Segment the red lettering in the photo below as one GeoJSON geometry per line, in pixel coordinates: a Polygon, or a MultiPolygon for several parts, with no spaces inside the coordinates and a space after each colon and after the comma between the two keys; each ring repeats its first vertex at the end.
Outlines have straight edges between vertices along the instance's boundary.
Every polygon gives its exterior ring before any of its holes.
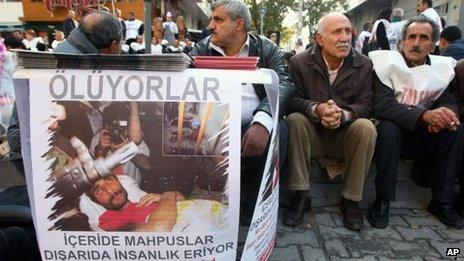
{"type": "Polygon", "coordinates": [[[74,10],[85,7],[89,7],[99,5],[104,5],[106,4],[106,0],[44,0],[45,9],[50,12],[53,12],[56,8],[57,7],[63,7],[69,10],[74,10]]]}

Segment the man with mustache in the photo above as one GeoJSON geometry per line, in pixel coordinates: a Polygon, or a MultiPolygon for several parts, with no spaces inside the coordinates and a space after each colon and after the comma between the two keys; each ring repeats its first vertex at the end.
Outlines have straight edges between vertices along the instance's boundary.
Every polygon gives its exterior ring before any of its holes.
{"type": "Polygon", "coordinates": [[[405,23],[402,33],[402,47],[399,52],[389,51],[374,52],[369,54],[374,64],[375,74],[373,82],[374,86],[374,116],[381,121],[377,126],[378,136],[375,154],[377,173],[375,182],[377,198],[373,208],[367,216],[373,227],[384,228],[388,226],[390,201],[394,201],[399,162],[400,158],[414,159],[419,158],[425,158],[433,163],[431,182],[432,198],[428,206],[428,211],[435,215],[440,221],[451,227],[460,228],[464,227],[463,219],[459,216],[452,205],[454,179],[459,170],[464,143],[464,132],[458,117],[458,108],[455,100],[448,91],[448,87],[454,76],[455,61],[448,57],[429,55],[434,50],[436,42],[439,38],[439,26],[428,17],[420,15],[409,20],[405,23]]]}
{"type": "MultiPolygon", "coordinates": [[[[197,43],[190,54],[192,56],[219,56],[238,57],[259,56],[259,62],[258,67],[271,69],[275,71],[279,78],[279,117],[285,115],[294,87],[285,69],[283,54],[278,47],[268,39],[249,33],[251,25],[251,17],[250,12],[244,2],[240,0],[218,0],[211,3],[211,20],[209,26],[211,32],[210,36],[197,43]]],[[[249,223],[253,212],[265,164],[270,136],[273,129],[273,121],[270,104],[263,85],[250,85],[242,86],[242,133],[241,190],[242,223],[249,223]]],[[[286,144],[286,125],[279,124],[281,144],[286,144]]],[[[284,162],[286,146],[281,146],[280,155],[282,164],[284,162]]]]}
{"type": "Polygon", "coordinates": [[[142,197],[139,202],[135,203],[130,201],[126,191],[117,177],[114,175],[98,180],[87,193],[90,199],[107,209],[99,218],[99,227],[106,231],[133,231],[170,232],[176,222],[177,214],[176,201],[184,200],[183,194],[176,192],[166,192],[162,194],[155,194],[149,193],[142,197]]]}
{"type": "Polygon", "coordinates": [[[290,226],[295,226],[303,222],[304,212],[310,209],[309,178],[311,167],[311,160],[326,157],[344,161],[344,173],[345,179],[342,193],[341,211],[343,215],[343,223],[346,228],[353,230],[360,230],[363,226],[363,215],[357,203],[362,199],[363,184],[373,156],[375,141],[377,135],[374,124],[369,120],[371,116],[372,84],[372,62],[366,57],[351,48],[352,30],[351,24],[347,17],[341,13],[335,12],[322,17],[318,23],[318,31],[316,37],[316,45],[290,59],[289,71],[294,80],[296,86],[294,98],[290,109],[292,113],[286,118],[289,128],[289,140],[287,170],[288,178],[287,188],[296,192],[289,209],[284,217],[283,223],[290,226]]]}

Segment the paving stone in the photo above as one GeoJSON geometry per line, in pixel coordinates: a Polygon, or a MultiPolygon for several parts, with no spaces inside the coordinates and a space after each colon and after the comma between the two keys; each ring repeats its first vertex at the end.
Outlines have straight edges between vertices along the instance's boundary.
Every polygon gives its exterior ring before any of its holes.
{"type": "Polygon", "coordinates": [[[444,258],[455,259],[453,258],[446,257],[446,250],[449,248],[460,248],[461,253],[460,254],[459,258],[464,258],[464,241],[453,242],[445,241],[430,240],[430,243],[440,255],[441,257],[439,258],[444,258]]]}
{"type": "Polygon", "coordinates": [[[408,223],[411,227],[412,226],[429,227],[432,226],[436,228],[440,228],[445,229],[448,227],[445,225],[437,219],[431,216],[425,217],[427,218],[422,217],[412,216],[403,216],[403,217],[408,223]]]}
{"type": "Polygon", "coordinates": [[[397,208],[390,206],[390,216],[399,215],[411,215],[413,214],[411,210],[412,209],[406,208],[397,208]]]}
{"type": "MultiPolygon", "coordinates": [[[[459,240],[464,241],[464,230],[450,229],[447,228],[445,229],[438,228],[436,231],[438,233],[448,240],[449,241],[455,241],[459,240]]],[[[463,246],[463,255],[464,253],[464,244],[463,246]]]]}
{"type": "MultiPolygon", "coordinates": [[[[322,261],[329,260],[324,254],[324,253],[323,249],[317,248],[313,248],[309,246],[301,246],[303,256],[305,261],[322,261]]],[[[283,260],[290,261],[299,260],[297,259],[292,259],[287,257],[286,259],[281,259],[283,260]]]]}
{"type": "Polygon", "coordinates": [[[312,230],[308,230],[302,233],[295,233],[297,232],[291,233],[286,233],[278,232],[277,235],[277,240],[276,245],[279,246],[285,246],[293,244],[299,244],[303,245],[304,244],[309,245],[313,247],[321,247],[317,239],[315,232],[312,230]]]}
{"type": "MultiPolygon", "coordinates": [[[[420,261],[418,260],[422,261],[425,260],[421,257],[416,257],[418,256],[414,257],[413,257],[405,259],[398,258],[394,257],[394,260],[397,261],[417,261],[415,260],[420,261]]],[[[378,258],[380,258],[377,260],[382,261],[391,261],[392,259],[392,257],[379,256],[378,258]]]]}
{"type": "Polygon", "coordinates": [[[367,255],[380,256],[378,255],[392,256],[393,254],[392,250],[388,243],[389,239],[383,238],[378,238],[356,239],[349,239],[345,238],[343,241],[348,251],[353,257],[358,258],[362,258],[367,255]]]}
{"type": "Polygon", "coordinates": [[[315,214],[315,224],[325,226],[331,227],[335,227],[336,225],[330,213],[322,213],[318,214],[315,214]]]}
{"type": "Polygon", "coordinates": [[[318,226],[321,235],[324,240],[328,240],[334,238],[345,238],[356,239],[360,239],[360,234],[357,232],[351,231],[343,227],[337,228],[322,226],[318,226]]]}
{"type": "Polygon", "coordinates": [[[300,260],[297,247],[296,245],[291,245],[287,247],[275,247],[269,258],[270,261],[277,261],[290,260],[295,261],[300,260]]]}
{"type": "Polygon", "coordinates": [[[296,232],[301,232],[307,230],[308,228],[307,224],[311,223],[311,222],[308,215],[302,224],[298,226],[286,226],[282,224],[282,219],[279,219],[277,223],[277,230],[281,232],[287,232],[291,233],[296,232]]]}
{"type": "Polygon", "coordinates": [[[395,227],[405,240],[409,241],[419,239],[429,239],[442,240],[443,238],[433,230],[427,227],[425,228],[419,228],[415,229],[409,228],[399,227],[395,227]]]}
{"type": "Polygon", "coordinates": [[[374,240],[378,238],[383,238],[395,240],[402,240],[402,238],[399,233],[395,230],[393,226],[391,226],[391,225],[384,229],[369,228],[371,229],[364,229],[361,231],[362,237],[368,239],[372,239],[374,240]]]}
{"type": "Polygon", "coordinates": [[[340,256],[344,258],[350,257],[349,256],[349,254],[344,246],[343,242],[341,240],[337,239],[331,239],[333,240],[328,240],[324,242],[325,248],[327,255],[332,256],[340,256]]]}
{"type": "Polygon", "coordinates": [[[331,213],[331,215],[335,223],[336,227],[342,227],[344,226],[343,223],[342,215],[339,213],[331,213]]]}
{"type": "Polygon", "coordinates": [[[355,258],[339,259],[336,260],[352,261],[377,261],[377,257],[379,256],[371,255],[366,255],[366,256],[355,258]]]}
{"type": "Polygon", "coordinates": [[[394,254],[390,258],[406,258],[421,257],[421,258],[429,256],[432,257],[441,257],[435,250],[435,249],[430,246],[427,240],[419,240],[415,242],[407,242],[394,240],[390,240],[389,243],[392,249],[394,254]]]}
{"type": "Polygon", "coordinates": [[[400,226],[409,227],[409,225],[402,216],[398,215],[390,215],[389,220],[389,225],[392,226],[400,226]]]}

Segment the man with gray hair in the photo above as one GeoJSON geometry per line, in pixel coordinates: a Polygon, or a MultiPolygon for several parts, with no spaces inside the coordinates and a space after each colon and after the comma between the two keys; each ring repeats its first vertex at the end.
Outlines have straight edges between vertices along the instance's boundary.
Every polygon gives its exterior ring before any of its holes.
{"type": "MultiPolygon", "coordinates": [[[[343,223],[346,228],[353,230],[360,230],[363,226],[363,215],[358,203],[362,198],[364,180],[369,169],[374,151],[376,132],[374,124],[369,120],[371,116],[372,84],[372,63],[368,58],[351,48],[352,28],[351,24],[347,17],[341,13],[335,12],[324,16],[319,20],[315,46],[295,56],[290,60],[289,71],[294,80],[296,86],[295,93],[290,109],[291,113],[286,119],[289,129],[289,140],[287,170],[288,178],[287,189],[295,191],[295,195],[292,200],[289,209],[285,214],[283,221],[285,225],[295,226],[303,222],[304,214],[310,208],[309,177],[311,170],[311,160],[328,157],[337,160],[344,160],[344,185],[342,193],[341,211],[343,215],[343,223]]],[[[340,172],[329,172],[329,177],[334,178],[340,172]]]]}
{"type": "MultiPolygon", "coordinates": [[[[274,70],[280,78],[279,94],[280,100],[279,117],[285,113],[294,88],[289,76],[285,70],[283,54],[278,47],[268,39],[264,37],[248,33],[251,25],[251,15],[245,3],[239,0],[219,0],[212,3],[211,20],[209,24],[210,36],[197,43],[190,54],[194,56],[223,56],[236,57],[259,56],[259,68],[266,68],[274,70]]],[[[273,129],[273,120],[269,102],[263,85],[244,85],[242,89],[242,146],[241,187],[242,219],[242,223],[248,223],[254,208],[264,168],[271,133],[273,129]]],[[[285,125],[280,125],[281,148],[280,163],[284,162],[285,153],[281,150],[286,148],[286,141],[281,139],[286,138],[285,125]]]]}
{"type": "Polygon", "coordinates": [[[404,18],[404,10],[401,8],[395,8],[392,10],[392,14],[391,21],[390,25],[394,33],[394,37],[390,40],[390,46],[395,48],[391,48],[390,50],[397,50],[401,37],[401,32],[403,27],[405,23],[404,18]]]}
{"type": "Polygon", "coordinates": [[[382,121],[377,125],[378,136],[375,151],[377,174],[375,182],[377,198],[373,208],[367,217],[374,228],[384,228],[388,226],[389,220],[389,209],[390,201],[395,201],[395,189],[400,158],[412,159],[425,158],[433,163],[431,181],[432,199],[428,206],[428,211],[435,215],[443,223],[451,227],[464,228],[463,220],[455,210],[452,204],[454,180],[459,170],[464,146],[464,130],[459,121],[456,101],[448,91],[448,85],[453,81],[455,61],[451,58],[429,55],[434,49],[439,36],[439,28],[432,20],[425,16],[420,15],[407,21],[403,29],[402,38],[403,43],[400,52],[394,51],[384,51],[370,52],[369,56],[373,62],[375,71],[373,83],[374,89],[373,109],[375,118],[382,121]]]}
{"type": "Polygon", "coordinates": [[[69,37],[54,50],[54,52],[61,53],[83,54],[88,53],[97,53],[116,54],[121,52],[122,28],[120,21],[113,15],[105,11],[99,11],[97,10],[87,14],[77,28],[70,33],[69,37]]]}

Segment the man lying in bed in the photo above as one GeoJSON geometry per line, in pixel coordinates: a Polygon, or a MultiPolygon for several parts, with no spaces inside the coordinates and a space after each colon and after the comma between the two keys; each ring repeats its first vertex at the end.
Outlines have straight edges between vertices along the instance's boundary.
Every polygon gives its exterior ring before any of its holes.
{"type": "Polygon", "coordinates": [[[127,192],[116,177],[112,175],[106,178],[103,178],[94,183],[93,187],[88,191],[87,195],[95,202],[107,209],[99,218],[99,227],[104,230],[109,231],[171,231],[176,222],[177,214],[176,201],[184,199],[183,195],[178,192],[166,192],[162,194],[147,194],[141,198],[138,203],[131,202],[128,198],[127,192]]]}
{"type": "Polygon", "coordinates": [[[222,217],[224,213],[224,206],[218,202],[207,200],[185,200],[184,196],[179,192],[175,191],[169,191],[162,194],[145,193],[139,189],[134,180],[129,177],[121,175],[99,179],[85,195],[81,196],[81,201],[80,205],[81,211],[89,217],[89,223],[94,230],[117,231],[162,232],[196,230],[203,228],[206,229],[219,229],[223,226],[222,217]]]}

